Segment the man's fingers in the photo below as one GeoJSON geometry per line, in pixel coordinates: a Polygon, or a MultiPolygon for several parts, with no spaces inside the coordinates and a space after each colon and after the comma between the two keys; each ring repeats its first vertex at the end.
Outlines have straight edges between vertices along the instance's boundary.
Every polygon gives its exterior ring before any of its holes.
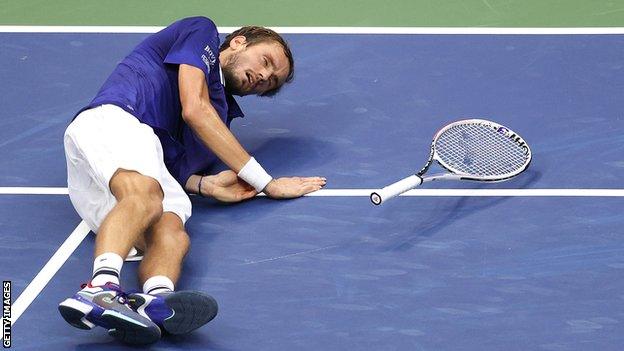
{"type": "Polygon", "coordinates": [[[299,178],[300,182],[300,190],[298,193],[302,196],[306,194],[320,190],[326,183],[326,179],[321,177],[306,177],[304,178],[299,178]]]}
{"type": "Polygon", "coordinates": [[[258,194],[254,188],[248,189],[238,186],[232,186],[224,187],[216,186],[213,192],[212,196],[216,199],[222,202],[239,202],[253,197],[258,194]]]}
{"type": "Polygon", "coordinates": [[[308,194],[319,190],[320,188],[316,186],[309,186],[305,188],[304,187],[304,191],[302,195],[308,194]]]}
{"type": "Polygon", "coordinates": [[[257,191],[256,190],[252,188],[252,189],[247,191],[244,195],[244,199],[247,199],[252,198],[257,195],[257,191]]]}
{"type": "Polygon", "coordinates": [[[306,185],[304,186],[311,185],[318,186],[322,187],[322,186],[326,185],[326,181],[318,179],[310,179],[303,182],[302,181],[302,185],[306,185]]]}
{"type": "Polygon", "coordinates": [[[292,198],[299,197],[312,192],[320,190],[324,186],[326,185],[326,179],[323,177],[282,177],[284,178],[279,178],[270,183],[265,190],[265,194],[273,198],[292,198]]]}
{"type": "Polygon", "coordinates": [[[301,195],[303,195],[320,190],[322,187],[321,185],[311,184],[307,184],[301,188],[301,195]]]}
{"type": "Polygon", "coordinates": [[[314,184],[325,185],[326,183],[326,179],[322,177],[293,177],[292,179],[295,181],[299,182],[301,184],[314,184]]]}
{"type": "Polygon", "coordinates": [[[257,196],[257,191],[253,188],[249,189],[241,189],[241,190],[237,192],[238,196],[242,202],[243,199],[244,200],[254,197],[256,194],[257,196]]]}
{"type": "Polygon", "coordinates": [[[311,180],[318,181],[326,181],[326,178],[322,177],[299,177],[297,178],[303,181],[313,181],[311,180]]]}

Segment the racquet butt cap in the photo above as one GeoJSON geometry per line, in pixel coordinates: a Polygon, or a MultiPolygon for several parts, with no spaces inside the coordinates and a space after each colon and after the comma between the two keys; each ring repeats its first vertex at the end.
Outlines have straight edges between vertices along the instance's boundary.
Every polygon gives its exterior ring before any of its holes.
{"type": "Polygon", "coordinates": [[[380,205],[382,202],[383,201],[381,197],[378,193],[374,192],[370,195],[371,202],[375,205],[380,205]]]}

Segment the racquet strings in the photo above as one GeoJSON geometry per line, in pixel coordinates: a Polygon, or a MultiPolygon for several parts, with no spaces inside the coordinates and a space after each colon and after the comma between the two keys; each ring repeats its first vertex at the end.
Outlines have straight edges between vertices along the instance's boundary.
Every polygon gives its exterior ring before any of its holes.
{"type": "Polygon", "coordinates": [[[501,133],[488,126],[473,123],[471,124],[461,124],[451,127],[440,135],[435,144],[436,154],[440,161],[448,167],[450,171],[460,174],[466,174],[481,177],[497,176],[511,174],[520,170],[526,164],[528,156],[525,150],[513,140],[501,133]]]}

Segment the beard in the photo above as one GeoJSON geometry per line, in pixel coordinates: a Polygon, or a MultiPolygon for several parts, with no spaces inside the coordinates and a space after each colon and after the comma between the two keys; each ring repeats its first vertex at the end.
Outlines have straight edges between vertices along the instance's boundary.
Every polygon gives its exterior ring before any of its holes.
{"type": "Polygon", "coordinates": [[[225,91],[230,94],[235,95],[241,96],[246,95],[242,88],[243,82],[236,76],[235,72],[237,71],[239,58],[238,54],[231,55],[227,64],[222,66],[222,70],[225,83],[225,91]]]}

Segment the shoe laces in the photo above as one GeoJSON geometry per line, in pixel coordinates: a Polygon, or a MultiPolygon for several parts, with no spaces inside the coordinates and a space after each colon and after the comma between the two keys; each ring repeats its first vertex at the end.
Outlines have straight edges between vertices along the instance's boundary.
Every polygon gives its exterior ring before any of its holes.
{"type": "MultiPolygon", "coordinates": [[[[128,294],[129,295],[135,292],[134,291],[126,292],[122,291],[119,285],[112,283],[107,283],[105,284],[98,287],[100,287],[115,291],[115,296],[113,296],[113,299],[115,299],[120,303],[126,305],[127,305],[128,294]]],[[[90,283],[85,283],[81,284],[81,289],[84,289],[86,287],[94,287],[90,283]]]]}

